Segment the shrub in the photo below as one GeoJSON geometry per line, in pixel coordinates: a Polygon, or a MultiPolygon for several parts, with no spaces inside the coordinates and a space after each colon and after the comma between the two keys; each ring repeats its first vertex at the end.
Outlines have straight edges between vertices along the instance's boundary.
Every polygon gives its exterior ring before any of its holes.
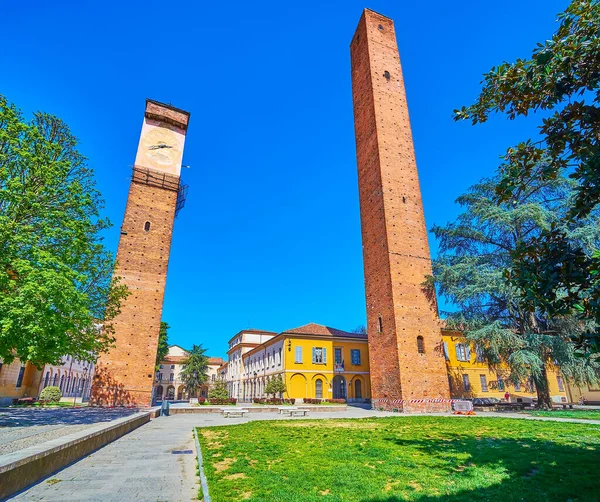
{"type": "Polygon", "coordinates": [[[347,400],[343,399],[323,399],[305,398],[303,403],[310,404],[345,404],[347,400]]]}
{"type": "Polygon", "coordinates": [[[268,398],[254,398],[253,400],[254,404],[269,405],[283,405],[281,404],[291,405],[295,404],[295,399],[268,398]]]}
{"type": "Polygon", "coordinates": [[[234,405],[238,402],[235,398],[217,398],[209,397],[209,404],[214,405],[234,405]]]}
{"type": "Polygon", "coordinates": [[[209,400],[218,399],[225,400],[229,399],[229,394],[226,381],[221,379],[217,379],[213,384],[209,391],[208,396],[209,400]]]}
{"type": "Polygon", "coordinates": [[[48,386],[43,389],[40,394],[40,401],[48,402],[53,403],[58,403],[62,397],[62,393],[59,387],[53,386],[48,386]]]}

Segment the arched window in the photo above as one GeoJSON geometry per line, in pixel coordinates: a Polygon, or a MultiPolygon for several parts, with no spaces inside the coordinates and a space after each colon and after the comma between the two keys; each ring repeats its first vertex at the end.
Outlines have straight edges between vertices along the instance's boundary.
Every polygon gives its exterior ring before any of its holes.
{"type": "Polygon", "coordinates": [[[317,379],[315,383],[315,396],[320,399],[323,398],[323,383],[321,379],[317,379]]]}
{"type": "Polygon", "coordinates": [[[53,382],[53,386],[56,386],[57,384],[58,374],[57,372],[54,376],[53,382]]]}
{"type": "Polygon", "coordinates": [[[424,340],[422,336],[418,336],[417,339],[417,345],[418,351],[420,354],[424,354],[425,353],[424,340]]]}
{"type": "Polygon", "coordinates": [[[65,377],[66,376],[62,375],[60,380],[60,384],[59,387],[62,392],[63,389],[64,381],[65,377]]]}
{"type": "Polygon", "coordinates": [[[150,230],[151,224],[149,221],[146,221],[144,225],[144,231],[148,232],[150,230]]]}
{"type": "Polygon", "coordinates": [[[48,386],[49,384],[50,375],[50,371],[47,371],[45,377],[44,384],[44,388],[48,386]]]}

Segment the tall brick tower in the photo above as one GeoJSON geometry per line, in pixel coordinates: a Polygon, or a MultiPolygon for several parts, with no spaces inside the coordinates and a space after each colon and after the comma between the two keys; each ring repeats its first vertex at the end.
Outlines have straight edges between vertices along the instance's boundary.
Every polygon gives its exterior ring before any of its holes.
{"type": "MultiPolygon", "coordinates": [[[[449,398],[449,388],[442,346],[441,334],[434,292],[422,286],[426,276],[432,272],[423,208],[403,78],[393,21],[371,10],[364,10],[351,44],[352,79],[366,295],[371,381],[373,399],[398,401],[391,406],[409,411],[423,409],[424,404],[417,401],[426,400],[428,409],[436,408],[447,409],[448,404],[431,401],[449,398]]],[[[384,406],[389,401],[380,401],[384,406]]]]}
{"type": "Polygon", "coordinates": [[[183,151],[190,113],[147,99],[145,114],[131,182],[118,250],[115,273],[129,289],[131,294],[124,302],[120,313],[114,321],[116,346],[99,359],[94,379],[91,402],[97,405],[151,405],[154,373],[167,272],[175,213],[182,202],[182,188],[180,177],[183,151]]]}

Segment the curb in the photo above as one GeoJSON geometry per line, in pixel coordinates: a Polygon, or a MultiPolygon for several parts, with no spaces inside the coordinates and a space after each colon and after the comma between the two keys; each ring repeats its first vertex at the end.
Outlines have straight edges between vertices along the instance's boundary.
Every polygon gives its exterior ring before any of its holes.
{"type": "Polygon", "coordinates": [[[197,428],[194,428],[194,433],[197,455],[199,471],[203,495],[203,502],[211,502],[211,498],[210,498],[207,480],[204,469],[203,464],[203,460],[198,438],[197,432],[197,428]]]}

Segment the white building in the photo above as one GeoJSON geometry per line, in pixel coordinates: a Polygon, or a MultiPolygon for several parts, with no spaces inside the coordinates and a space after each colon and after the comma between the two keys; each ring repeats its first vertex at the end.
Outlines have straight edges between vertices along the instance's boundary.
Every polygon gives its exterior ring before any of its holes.
{"type": "Polygon", "coordinates": [[[252,370],[244,368],[244,355],[248,352],[277,335],[277,333],[273,332],[251,329],[239,331],[235,336],[230,339],[229,343],[227,371],[227,379],[230,398],[231,397],[241,400],[248,397],[248,392],[244,393],[244,381],[248,372],[253,371],[261,365],[264,370],[264,360],[265,356],[264,351],[252,359],[253,362],[259,361],[252,370]]]}
{"type": "Polygon", "coordinates": [[[45,387],[52,386],[57,386],[62,390],[63,400],[69,401],[73,400],[77,402],[85,401],[89,400],[90,391],[96,364],[77,360],[70,356],[63,356],[61,365],[45,365],[42,372],[38,391],[38,395],[45,387]]]}
{"type": "MultiPolygon", "coordinates": [[[[154,386],[154,399],[162,402],[163,398],[169,400],[188,400],[190,396],[181,377],[181,373],[185,367],[185,362],[188,357],[188,352],[180,346],[175,345],[171,345],[167,355],[161,363],[158,370],[155,375],[154,386]]],[[[198,393],[199,397],[207,397],[211,382],[214,382],[219,376],[219,369],[224,363],[223,358],[217,358],[209,357],[208,374],[208,380],[207,384],[201,387],[198,393]]]]}

